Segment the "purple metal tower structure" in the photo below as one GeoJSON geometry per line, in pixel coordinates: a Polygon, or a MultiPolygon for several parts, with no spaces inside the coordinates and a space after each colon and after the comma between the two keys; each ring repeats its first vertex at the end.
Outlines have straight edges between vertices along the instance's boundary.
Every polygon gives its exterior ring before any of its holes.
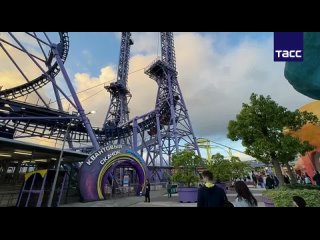
{"type": "Polygon", "coordinates": [[[170,169],[171,165],[171,158],[172,154],[186,148],[193,150],[200,156],[200,152],[197,143],[192,127],[188,112],[179,84],[177,76],[173,32],[161,32],[161,58],[152,63],[144,72],[158,84],[158,88],[155,109],[154,111],[133,120],[133,149],[137,150],[146,159],[146,163],[153,172],[154,177],[160,180],[164,178],[163,174],[165,169],[170,169]],[[140,125],[144,126],[142,129],[140,125]]]}
{"type": "MultiPolygon", "coordinates": [[[[130,32],[122,32],[118,69],[116,82],[112,83],[104,88],[109,92],[111,96],[111,100],[107,114],[104,123],[103,129],[106,129],[106,133],[109,129],[114,129],[128,122],[129,120],[129,111],[128,104],[132,96],[127,86],[129,66],[130,54],[130,48],[133,43],[130,32]]],[[[119,143],[125,143],[127,144],[131,142],[130,137],[123,137],[117,139],[119,143]]],[[[113,140],[108,138],[108,134],[106,134],[104,142],[107,144],[113,143],[113,140]]]]}

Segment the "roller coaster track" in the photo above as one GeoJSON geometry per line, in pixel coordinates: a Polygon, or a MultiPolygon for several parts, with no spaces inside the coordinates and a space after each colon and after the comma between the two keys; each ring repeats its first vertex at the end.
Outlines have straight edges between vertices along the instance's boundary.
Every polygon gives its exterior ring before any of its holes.
{"type": "Polygon", "coordinates": [[[4,99],[0,99],[0,117],[11,118],[7,120],[0,120],[0,130],[5,131],[20,133],[25,137],[33,136],[37,136],[52,139],[63,139],[68,125],[70,121],[73,121],[70,130],[73,139],[78,142],[88,142],[89,138],[85,128],[82,123],[80,123],[78,115],[72,115],[68,113],[53,109],[49,109],[28,103],[26,103],[4,99]]]}
{"type": "MultiPolygon", "coordinates": [[[[70,135],[69,137],[71,141],[86,143],[91,141],[84,126],[81,122],[78,115],[72,115],[67,112],[62,112],[57,110],[22,102],[16,100],[0,99],[0,117],[4,117],[8,120],[0,120],[0,133],[4,131],[15,132],[24,137],[36,136],[50,139],[63,140],[70,121],[73,121],[69,130],[70,135]]],[[[133,133],[133,119],[121,126],[101,129],[94,129],[94,132],[100,144],[104,145],[108,142],[118,140],[119,138],[130,137],[133,133]]],[[[137,131],[138,133],[146,131],[152,137],[155,133],[156,112],[152,111],[138,118],[138,127],[137,131]]],[[[167,124],[165,117],[162,122],[163,126],[167,124]]],[[[18,134],[16,134],[15,138],[19,138],[18,134]]]]}
{"type": "MultiPolygon", "coordinates": [[[[42,74],[42,75],[36,78],[25,84],[1,91],[0,92],[0,98],[11,99],[15,99],[24,96],[33,92],[36,90],[41,88],[50,82],[46,74],[42,74]]],[[[61,47],[60,55],[61,59],[64,63],[67,57],[69,50],[69,37],[67,32],[59,32],[60,38],[60,43],[59,43],[62,48],[61,47]]],[[[48,70],[46,73],[52,77],[54,77],[59,73],[60,69],[57,63],[55,62],[48,70]]]]}

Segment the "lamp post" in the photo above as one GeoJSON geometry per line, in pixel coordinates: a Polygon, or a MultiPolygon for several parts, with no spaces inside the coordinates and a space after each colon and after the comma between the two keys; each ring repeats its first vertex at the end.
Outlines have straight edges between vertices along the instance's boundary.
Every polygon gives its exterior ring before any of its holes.
{"type": "MultiPolygon", "coordinates": [[[[62,159],[63,159],[63,155],[65,146],[65,143],[69,134],[69,130],[71,125],[73,122],[73,120],[71,120],[68,124],[65,134],[62,147],[58,161],[56,168],[55,176],[53,182],[47,206],[50,207],[52,207],[52,202],[55,190],[56,190],[56,185],[59,172],[62,159]]],[[[95,111],[92,111],[88,113],[85,115],[94,114],[95,114],[95,111]]]]}

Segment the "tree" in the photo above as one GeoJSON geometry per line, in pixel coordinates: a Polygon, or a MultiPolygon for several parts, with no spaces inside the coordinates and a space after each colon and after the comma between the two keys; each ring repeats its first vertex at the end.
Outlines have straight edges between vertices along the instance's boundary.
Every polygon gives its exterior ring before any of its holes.
{"type": "Polygon", "coordinates": [[[230,160],[226,159],[224,159],[224,156],[219,153],[216,154],[212,156],[212,161],[208,161],[206,165],[207,169],[212,172],[215,179],[223,182],[238,178],[244,177],[248,174],[251,169],[250,165],[246,162],[242,162],[239,158],[235,156],[231,156],[230,160]]]}
{"type": "Polygon", "coordinates": [[[285,165],[287,167],[289,175],[293,184],[297,184],[296,178],[291,169],[291,167],[289,164],[289,162],[294,160],[297,155],[297,153],[302,153],[304,154],[305,152],[312,151],[315,147],[309,144],[309,143],[305,141],[301,143],[301,142],[298,138],[289,136],[290,135],[284,135],[280,147],[283,151],[279,152],[278,159],[280,163],[285,165]]]}
{"type": "Polygon", "coordinates": [[[307,112],[300,112],[297,110],[293,112],[288,110],[284,107],[280,106],[269,96],[265,97],[261,95],[252,94],[250,98],[250,104],[245,104],[244,102],[241,112],[236,116],[236,120],[230,120],[228,127],[228,137],[234,141],[242,140],[242,144],[246,147],[245,153],[266,164],[272,163],[274,167],[277,176],[281,186],[283,183],[283,178],[280,163],[287,163],[291,160],[293,155],[302,154],[313,149],[315,148],[307,142],[302,143],[296,138],[285,134],[283,129],[287,129],[295,131],[299,129],[307,123],[316,124],[318,120],[317,116],[307,112]]]}
{"type": "Polygon", "coordinates": [[[197,171],[197,167],[199,167],[202,163],[202,158],[197,155],[196,155],[194,151],[190,151],[186,150],[174,154],[172,158],[172,162],[174,170],[174,174],[172,176],[173,181],[175,181],[185,185],[188,187],[190,187],[199,181],[199,175],[197,171]]]}
{"type": "Polygon", "coordinates": [[[223,158],[225,157],[219,153],[216,154],[212,156],[212,161],[208,161],[206,165],[206,168],[210,171],[211,171],[215,179],[215,180],[224,182],[225,181],[229,181],[231,178],[232,176],[231,165],[229,160],[223,158]]]}
{"type": "Polygon", "coordinates": [[[230,161],[231,170],[232,174],[232,179],[234,179],[238,177],[243,177],[247,176],[250,171],[251,171],[251,167],[249,163],[245,162],[242,162],[239,157],[233,156],[231,156],[230,161]]]}

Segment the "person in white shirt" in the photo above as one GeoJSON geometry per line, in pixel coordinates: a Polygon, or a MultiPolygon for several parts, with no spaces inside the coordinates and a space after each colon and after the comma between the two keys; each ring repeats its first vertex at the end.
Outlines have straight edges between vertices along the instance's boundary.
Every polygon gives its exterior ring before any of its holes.
{"type": "Polygon", "coordinates": [[[237,207],[257,207],[257,201],[245,183],[246,182],[241,181],[237,181],[235,184],[235,189],[238,195],[237,196],[234,206],[237,207]]]}

